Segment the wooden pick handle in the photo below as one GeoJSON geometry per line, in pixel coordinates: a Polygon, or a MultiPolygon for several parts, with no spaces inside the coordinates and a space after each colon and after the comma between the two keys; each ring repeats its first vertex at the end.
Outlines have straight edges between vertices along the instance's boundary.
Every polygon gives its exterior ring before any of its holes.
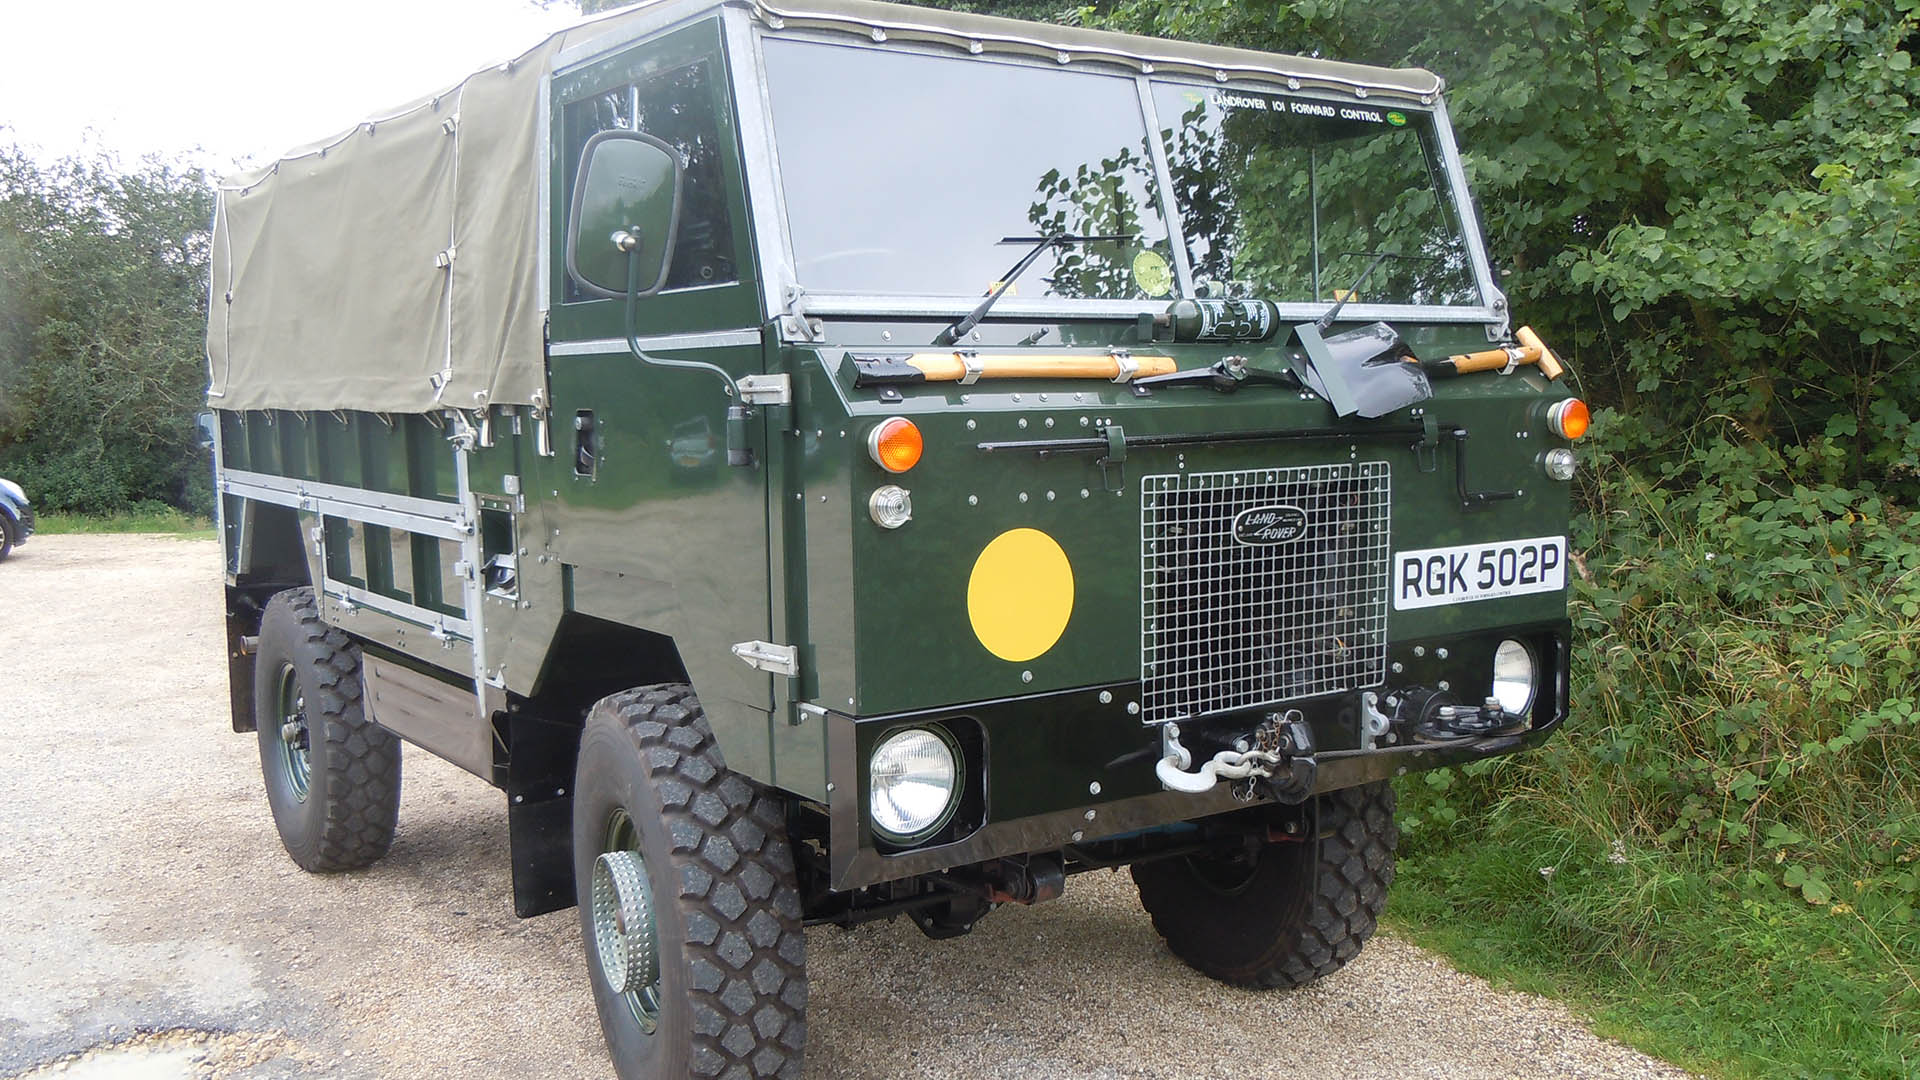
{"type": "Polygon", "coordinates": [[[1540,355],[1539,351],[1528,346],[1511,353],[1506,349],[1496,349],[1447,357],[1456,374],[1466,374],[1484,371],[1505,369],[1509,364],[1528,364],[1537,362],[1540,355]]]}
{"type": "Polygon", "coordinates": [[[1549,380],[1558,380],[1565,371],[1564,365],[1557,356],[1530,327],[1523,326],[1515,333],[1515,338],[1523,347],[1539,349],[1538,367],[1549,380]]]}

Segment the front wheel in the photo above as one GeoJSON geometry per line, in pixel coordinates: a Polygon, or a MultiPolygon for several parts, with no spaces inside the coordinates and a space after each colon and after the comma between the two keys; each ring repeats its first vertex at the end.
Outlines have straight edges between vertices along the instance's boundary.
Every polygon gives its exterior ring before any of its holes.
{"type": "MultiPolygon", "coordinates": [[[[1136,865],[1131,869],[1143,906],[1173,953],[1190,966],[1222,982],[1256,988],[1297,988],[1334,972],[1356,956],[1374,931],[1393,877],[1398,834],[1394,821],[1395,800],[1390,784],[1382,782],[1332,792],[1318,798],[1318,829],[1305,840],[1255,843],[1250,849],[1177,857],[1136,865]]],[[[1306,822],[1314,823],[1314,808],[1309,806],[1306,822]]]]}
{"type": "Polygon", "coordinates": [[[805,1038],[805,951],[801,907],[781,797],[726,769],[692,688],[668,684],[623,692],[597,702],[587,718],[580,745],[574,792],[574,870],[590,982],[615,1069],[622,1080],[698,1077],[799,1077],[805,1038]]]}

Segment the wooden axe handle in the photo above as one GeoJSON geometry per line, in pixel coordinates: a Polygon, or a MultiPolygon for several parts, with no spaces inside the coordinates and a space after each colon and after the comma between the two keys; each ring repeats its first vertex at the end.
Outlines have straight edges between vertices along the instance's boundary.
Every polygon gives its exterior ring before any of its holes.
{"type": "MultiPolygon", "coordinates": [[[[1119,382],[1123,373],[1116,357],[1081,354],[979,354],[974,359],[980,378],[1093,378],[1119,382]]],[[[958,353],[919,353],[907,358],[906,363],[921,370],[929,382],[960,382],[966,376],[967,364],[958,353]]],[[[1177,369],[1174,360],[1163,356],[1133,356],[1133,369],[1126,379],[1171,373],[1177,369]]]]}

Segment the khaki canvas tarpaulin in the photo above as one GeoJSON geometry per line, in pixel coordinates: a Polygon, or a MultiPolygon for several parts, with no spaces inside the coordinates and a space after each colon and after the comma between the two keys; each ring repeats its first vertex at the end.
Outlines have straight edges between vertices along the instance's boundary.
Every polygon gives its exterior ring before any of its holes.
{"type": "Polygon", "coordinates": [[[1385,95],[1424,99],[1439,92],[1441,82],[1427,71],[1374,68],[859,0],[830,0],[793,6],[761,0],[656,0],[563,30],[508,64],[483,70],[452,87],[221,184],[214,223],[208,336],[209,404],[219,408],[419,412],[493,404],[531,405],[544,383],[542,278],[540,244],[543,92],[556,58],[573,45],[630,38],[643,24],[697,15],[730,3],[752,10],[764,25],[854,31],[870,37],[935,42],[976,52],[1119,64],[1140,70],[1261,79],[1290,85],[1364,87],[1385,95]]]}
{"type": "Polygon", "coordinates": [[[297,151],[267,168],[222,183],[215,220],[209,334],[210,404],[223,408],[364,409],[410,413],[485,403],[526,404],[541,381],[542,350],[537,241],[539,94],[556,41],[552,39],[506,68],[491,69],[387,117],[369,120],[342,138],[297,151]]]}
{"type": "Polygon", "coordinates": [[[531,404],[543,383],[543,282],[540,276],[541,108],[554,57],[568,46],[620,31],[622,23],[647,14],[644,8],[605,17],[554,35],[527,53],[330,139],[294,150],[272,165],[221,183],[214,226],[208,339],[209,405],[229,409],[358,409],[389,412],[419,412],[493,404],[531,404]]]}

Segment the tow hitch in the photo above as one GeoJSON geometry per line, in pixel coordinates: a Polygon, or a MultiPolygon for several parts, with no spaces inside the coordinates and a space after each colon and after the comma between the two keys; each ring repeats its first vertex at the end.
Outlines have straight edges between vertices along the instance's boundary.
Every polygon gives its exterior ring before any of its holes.
{"type": "Polygon", "coordinates": [[[1260,788],[1282,803],[1296,804],[1305,800],[1313,790],[1318,765],[1311,729],[1300,710],[1289,710],[1284,713],[1270,713],[1250,737],[1238,740],[1233,749],[1222,750],[1194,770],[1192,751],[1182,744],[1178,724],[1168,723],[1162,726],[1163,757],[1156,765],[1156,775],[1166,789],[1195,794],[1208,792],[1223,779],[1234,782],[1234,794],[1249,802],[1260,788]]]}

